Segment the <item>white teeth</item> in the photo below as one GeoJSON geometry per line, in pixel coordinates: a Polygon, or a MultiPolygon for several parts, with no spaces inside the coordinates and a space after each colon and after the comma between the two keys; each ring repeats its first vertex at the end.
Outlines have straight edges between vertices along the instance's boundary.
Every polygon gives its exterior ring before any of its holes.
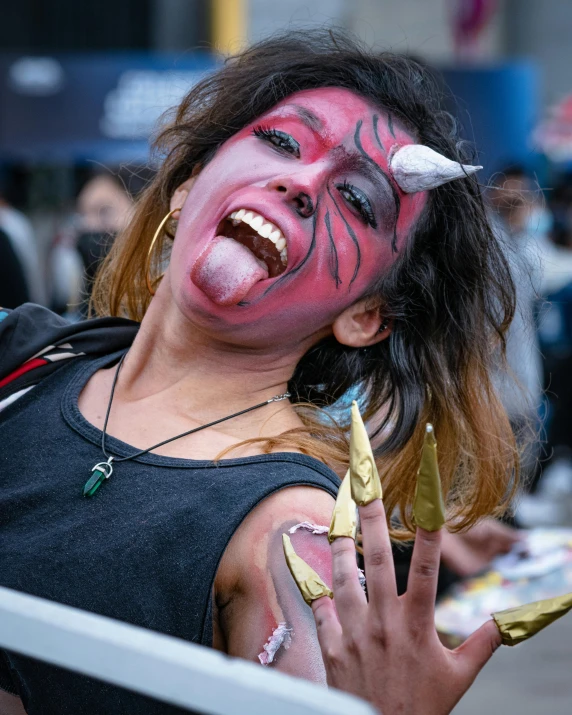
{"type": "Polygon", "coordinates": [[[251,222],[251,227],[258,232],[259,230],[262,226],[264,222],[264,220],[259,216],[255,216],[253,220],[251,222]]]}
{"type": "Polygon", "coordinates": [[[237,211],[232,212],[228,218],[236,222],[241,221],[247,224],[261,236],[273,242],[280,255],[281,261],[286,266],[288,261],[287,246],[287,242],[279,228],[268,222],[261,216],[245,209],[241,209],[237,211]]]}

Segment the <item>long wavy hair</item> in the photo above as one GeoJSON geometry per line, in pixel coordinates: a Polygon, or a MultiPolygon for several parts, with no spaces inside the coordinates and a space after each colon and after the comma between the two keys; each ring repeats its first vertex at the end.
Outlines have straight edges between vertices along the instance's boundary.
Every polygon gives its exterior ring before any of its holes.
{"type": "MultiPolygon", "coordinates": [[[[426,420],[433,423],[438,441],[441,478],[448,505],[451,529],[467,528],[484,515],[503,512],[513,495],[518,475],[518,453],[509,421],[492,385],[491,376],[504,355],[505,335],[515,310],[515,292],[507,260],[489,224],[477,179],[468,177],[434,189],[406,247],[389,271],[381,272],[371,295],[384,306],[384,316],[392,319],[393,329],[388,339],[361,350],[341,345],[332,336],[313,346],[299,362],[289,384],[305,427],[262,441],[263,452],[293,448],[316,457],[343,474],[348,464],[348,410],[327,411],[351,393],[358,395],[365,420],[369,420],[384,488],[384,501],[388,515],[399,515],[400,526],[392,534],[398,538],[409,538],[413,529],[411,510],[426,420]]],[[[372,53],[345,35],[320,30],[274,36],[241,53],[191,89],[155,141],[155,150],[164,158],[156,175],[139,200],[131,222],[116,241],[95,282],[92,305],[98,315],[120,315],[141,321],[151,299],[146,282],[146,259],[155,229],[168,211],[172,192],[196,170],[206,164],[225,141],[290,94],[303,90],[334,86],[350,89],[401,120],[419,141],[451,159],[470,164],[473,158],[469,145],[459,139],[454,119],[438,105],[442,90],[432,75],[416,61],[390,52],[372,53]]],[[[168,252],[169,237],[160,237],[150,268],[157,273],[168,252]]]]}

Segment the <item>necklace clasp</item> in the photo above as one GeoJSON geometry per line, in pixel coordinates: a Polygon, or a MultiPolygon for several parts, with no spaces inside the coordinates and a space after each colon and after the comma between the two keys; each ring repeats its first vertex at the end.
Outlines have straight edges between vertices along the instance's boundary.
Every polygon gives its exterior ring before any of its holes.
{"type": "Polygon", "coordinates": [[[291,397],[291,393],[287,392],[286,393],[279,395],[277,395],[272,398],[268,400],[268,403],[276,402],[285,400],[291,397]]]}

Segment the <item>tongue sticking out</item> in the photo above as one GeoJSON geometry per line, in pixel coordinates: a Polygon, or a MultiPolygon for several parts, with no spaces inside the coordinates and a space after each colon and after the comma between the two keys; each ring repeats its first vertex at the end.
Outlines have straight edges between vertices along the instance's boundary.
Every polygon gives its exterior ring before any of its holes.
{"type": "Polygon", "coordinates": [[[194,284],[200,289],[215,303],[222,306],[236,305],[243,299],[254,285],[261,280],[268,278],[269,274],[267,266],[261,261],[247,248],[233,239],[222,236],[217,236],[210,240],[197,259],[191,271],[190,277],[194,284]]]}

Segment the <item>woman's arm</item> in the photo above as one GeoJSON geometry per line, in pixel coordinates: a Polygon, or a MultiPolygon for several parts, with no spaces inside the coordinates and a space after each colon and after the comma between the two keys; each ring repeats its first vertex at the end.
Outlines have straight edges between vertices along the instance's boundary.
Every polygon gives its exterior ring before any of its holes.
{"type": "MultiPolygon", "coordinates": [[[[215,583],[216,610],[215,631],[220,627],[218,645],[229,654],[257,662],[270,660],[269,666],[296,676],[325,683],[326,677],[312,613],[303,601],[289,571],[283,555],[282,534],[297,524],[305,522],[328,527],[335,501],[325,492],[311,487],[293,487],[278,492],[261,503],[245,520],[234,536],[223,557],[215,583]]],[[[290,534],[295,549],[327,582],[331,582],[331,557],[327,536],[315,534],[303,527],[290,534]]]]}

